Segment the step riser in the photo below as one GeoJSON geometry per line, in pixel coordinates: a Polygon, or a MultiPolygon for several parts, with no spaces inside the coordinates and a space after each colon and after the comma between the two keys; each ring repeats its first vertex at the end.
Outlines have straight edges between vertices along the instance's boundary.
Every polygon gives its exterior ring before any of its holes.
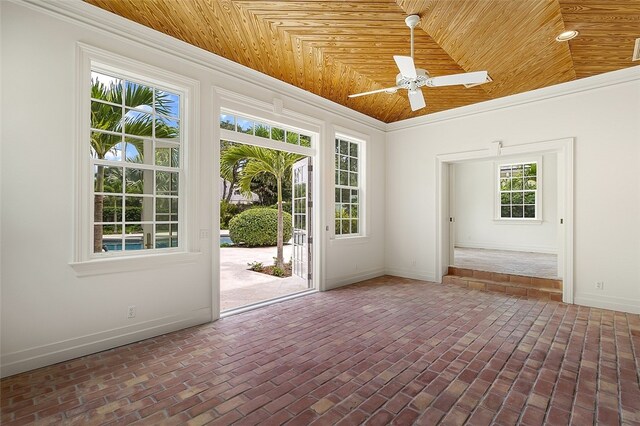
{"type": "Polygon", "coordinates": [[[453,267],[449,267],[448,274],[471,279],[488,280],[503,283],[508,286],[511,283],[530,285],[541,288],[550,288],[562,290],[562,280],[558,280],[532,277],[517,275],[505,274],[492,272],[480,271],[462,268],[453,267]]]}
{"type": "Polygon", "coordinates": [[[545,288],[527,288],[511,286],[507,283],[503,284],[499,283],[488,283],[475,281],[471,278],[450,276],[448,275],[443,277],[443,283],[476,290],[500,293],[511,295],[531,297],[546,300],[550,300],[562,302],[562,295],[561,293],[545,291],[545,288]]]}

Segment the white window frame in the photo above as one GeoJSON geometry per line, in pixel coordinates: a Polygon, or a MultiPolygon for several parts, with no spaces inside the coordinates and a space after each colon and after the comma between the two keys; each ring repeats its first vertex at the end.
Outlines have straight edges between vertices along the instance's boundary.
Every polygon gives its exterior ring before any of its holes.
{"type": "Polygon", "coordinates": [[[494,188],[494,221],[501,223],[536,224],[541,224],[543,220],[542,215],[542,205],[543,183],[542,175],[543,169],[543,156],[534,156],[536,157],[516,158],[509,160],[494,161],[494,171],[492,184],[494,188]],[[500,170],[502,166],[511,165],[529,164],[536,163],[537,174],[536,178],[537,182],[536,191],[536,201],[535,206],[536,216],[533,218],[505,218],[501,217],[501,200],[500,177],[500,170]]]}
{"type": "Polygon", "coordinates": [[[199,91],[198,82],[170,72],[81,43],[77,43],[78,70],[77,77],[78,97],[76,110],[77,130],[76,167],[76,212],[75,216],[76,228],[74,258],[71,264],[79,275],[88,275],[144,269],[175,263],[192,262],[194,257],[189,255],[199,251],[196,231],[197,181],[197,125],[195,111],[199,91]],[[91,128],[90,117],[91,97],[90,76],[92,71],[102,72],[179,94],[181,99],[181,117],[180,130],[182,141],[180,148],[179,207],[178,229],[179,245],[174,248],[152,249],[98,253],[93,253],[93,162],[90,152],[89,140],[91,128]]]}
{"type": "MultiPolygon", "coordinates": [[[[333,181],[331,196],[332,204],[332,223],[330,227],[332,236],[336,240],[342,241],[351,240],[355,241],[368,238],[367,225],[367,215],[368,211],[366,201],[366,183],[367,159],[366,150],[368,138],[364,135],[357,134],[351,131],[336,128],[334,135],[331,152],[332,157],[331,159],[333,167],[331,173],[333,181]],[[358,148],[358,215],[358,233],[338,234],[335,231],[335,224],[336,218],[335,211],[335,189],[344,187],[336,183],[335,174],[335,148],[336,140],[342,140],[357,144],[358,148]]],[[[343,188],[355,188],[349,186],[343,188]]]]}

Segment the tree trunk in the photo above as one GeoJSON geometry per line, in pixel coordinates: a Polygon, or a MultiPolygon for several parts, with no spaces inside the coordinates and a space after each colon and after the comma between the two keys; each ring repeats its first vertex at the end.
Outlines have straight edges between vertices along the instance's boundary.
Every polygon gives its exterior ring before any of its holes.
{"type": "Polygon", "coordinates": [[[277,252],[275,266],[280,268],[284,270],[283,251],[283,218],[282,195],[282,181],[281,177],[277,177],[277,195],[278,199],[277,204],[277,252]]]}
{"type": "MultiPolygon", "coordinates": [[[[103,217],[104,199],[103,195],[94,195],[94,222],[102,222],[103,217]]],[[[103,229],[102,225],[94,225],[94,253],[100,253],[103,249],[103,229]]],[[[95,192],[102,192],[104,189],[104,166],[98,165],[97,170],[95,192]]]]}
{"type": "Polygon", "coordinates": [[[227,196],[227,183],[226,179],[223,178],[223,192],[222,199],[225,200],[226,200],[227,196]]]}

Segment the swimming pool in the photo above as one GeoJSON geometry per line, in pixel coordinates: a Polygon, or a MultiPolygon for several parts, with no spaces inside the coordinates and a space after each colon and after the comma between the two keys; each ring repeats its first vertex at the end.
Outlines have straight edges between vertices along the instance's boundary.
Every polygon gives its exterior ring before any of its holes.
{"type": "MultiPolygon", "coordinates": [[[[143,249],[143,243],[141,238],[127,238],[125,241],[125,250],[139,250],[143,249]]],[[[106,239],[103,242],[103,247],[108,251],[122,251],[122,242],[120,239],[116,240],[110,239],[112,240],[106,239]]],[[[156,248],[165,248],[169,247],[169,241],[167,238],[156,240],[156,248]]],[[[177,237],[173,237],[173,242],[172,246],[174,247],[178,245],[177,237]]]]}
{"type": "MultiPolygon", "coordinates": [[[[103,247],[108,251],[122,251],[122,243],[121,239],[108,239],[106,237],[103,241],[103,247]]],[[[143,249],[143,243],[141,238],[127,238],[125,241],[125,250],[139,250],[143,249]]],[[[220,244],[233,245],[231,238],[227,235],[220,235],[220,244]]],[[[164,248],[169,247],[169,242],[167,239],[157,240],[157,248],[164,248]]],[[[174,237],[174,246],[177,245],[177,237],[174,237]]]]}

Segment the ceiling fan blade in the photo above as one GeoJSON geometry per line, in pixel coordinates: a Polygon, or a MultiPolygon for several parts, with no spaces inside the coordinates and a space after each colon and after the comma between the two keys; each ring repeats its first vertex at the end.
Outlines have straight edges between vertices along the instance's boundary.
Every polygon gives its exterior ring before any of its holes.
{"type": "Polygon", "coordinates": [[[397,65],[402,76],[408,78],[413,79],[417,78],[417,75],[414,62],[412,57],[395,55],[394,59],[397,65]]]}
{"type": "Polygon", "coordinates": [[[408,96],[412,111],[415,111],[425,107],[426,103],[421,89],[417,89],[413,91],[409,90],[408,92],[408,96]]]}
{"type": "Polygon", "coordinates": [[[438,87],[454,85],[471,84],[483,83],[487,81],[487,71],[477,71],[479,72],[474,72],[457,74],[437,77],[433,77],[429,79],[427,85],[434,87],[438,87]]]}
{"type": "Polygon", "coordinates": [[[365,92],[354,94],[348,95],[349,98],[353,98],[377,93],[386,92],[392,94],[390,93],[394,93],[397,91],[398,87],[395,86],[393,87],[381,89],[365,92]]]}

